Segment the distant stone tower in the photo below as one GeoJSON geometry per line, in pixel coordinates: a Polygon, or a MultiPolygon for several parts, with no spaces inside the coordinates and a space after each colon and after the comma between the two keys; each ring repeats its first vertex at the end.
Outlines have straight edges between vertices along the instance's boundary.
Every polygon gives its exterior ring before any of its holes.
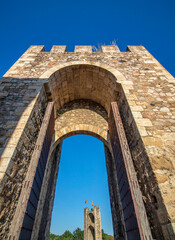
{"type": "Polygon", "coordinates": [[[91,210],[86,207],[84,210],[84,240],[102,240],[101,222],[100,207],[101,206],[94,206],[91,210]]]}

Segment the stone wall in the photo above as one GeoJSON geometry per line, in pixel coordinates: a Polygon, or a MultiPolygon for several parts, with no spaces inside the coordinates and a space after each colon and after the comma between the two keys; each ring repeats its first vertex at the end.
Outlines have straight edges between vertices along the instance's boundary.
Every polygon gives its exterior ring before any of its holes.
{"type": "MultiPolygon", "coordinates": [[[[13,218],[16,208],[24,179],[25,179],[26,174],[35,145],[44,114],[47,105],[47,101],[46,96],[44,93],[44,89],[42,89],[41,94],[37,97],[31,113],[29,115],[25,115],[21,118],[13,132],[12,136],[7,145],[14,149],[11,159],[6,159],[7,163],[9,163],[7,170],[1,182],[1,192],[0,194],[1,198],[0,229],[0,238],[5,240],[9,231],[9,226],[13,218]],[[14,142],[18,142],[15,147],[14,142]],[[24,125],[25,127],[23,131],[24,125]]],[[[15,116],[17,120],[19,116],[15,116]]],[[[4,125],[7,126],[9,127],[9,125],[4,125]]]]}
{"type": "MultiPolygon", "coordinates": [[[[147,209],[150,202],[155,208],[155,214],[167,235],[167,239],[172,239],[173,231],[172,233],[171,224],[175,227],[175,202],[174,198],[175,190],[175,163],[174,159],[175,153],[174,141],[175,137],[175,99],[174,95],[175,89],[175,83],[174,79],[155,59],[143,46],[129,46],[126,52],[120,52],[117,46],[102,46],[101,52],[92,52],[90,46],[77,46],[74,52],[66,52],[66,46],[54,46],[50,52],[45,52],[43,46],[31,46],[3,77],[1,80],[0,107],[0,152],[1,156],[0,165],[1,193],[0,197],[1,205],[2,227],[5,221],[10,223],[11,219],[10,214],[3,218],[10,209],[4,205],[5,196],[11,195],[10,200],[5,200],[8,206],[12,206],[12,195],[8,193],[14,190],[10,189],[7,192],[2,192],[9,186],[8,181],[15,182],[17,176],[14,170],[15,166],[12,159],[16,156],[18,144],[23,144],[26,140],[20,140],[30,124],[29,120],[32,115],[34,106],[38,100],[38,95],[44,83],[48,82],[46,89],[46,94],[41,94],[44,102],[40,105],[40,109],[44,109],[46,104],[46,98],[54,100],[56,111],[67,103],[78,99],[85,98],[96,102],[104,107],[109,113],[110,101],[118,101],[128,141],[143,195],[147,209]],[[148,189],[151,189],[153,198],[148,199],[148,189]],[[139,136],[135,140],[133,136],[139,136]],[[125,101],[122,101],[124,95],[125,101]]],[[[35,119],[38,124],[31,124],[31,128],[33,132],[41,122],[40,118],[36,114],[35,119]]],[[[19,147],[20,151],[26,152],[26,159],[29,159],[27,155],[29,154],[28,145],[23,148],[19,147]]],[[[26,138],[30,138],[30,133],[27,133],[26,138]]],[[[31,133],[32,136],[35,140],[35,134],[31,133]]],[[[22,166],[21,171],[25,170],[22,166]]],[[[32,144],[36,141],[32,140],[32,144]]]]}
{"type": "Polygon", "coordinates": [[[143,141],[140,136],[137,126],[130,108],[127,102],[128,101],[121,90],[118,103],[121,116],[127,139],[135,168],[142,193],[142,195],[146,209],[147,214],[149,221],[150,227],[152,232],[153,238],[158,239],[164,239],[164,236],[166,236],[166,239],[171,239],[172,235],[173,237],[172,227],[168,219],[169,219],[165,205],[160,192],[154,170],[151,166],[143,141]]]}

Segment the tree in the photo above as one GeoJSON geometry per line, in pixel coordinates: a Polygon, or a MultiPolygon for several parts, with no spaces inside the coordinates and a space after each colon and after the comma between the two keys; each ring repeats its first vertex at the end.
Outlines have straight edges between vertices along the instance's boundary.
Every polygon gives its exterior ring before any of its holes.
{"type": "MultiPolygon", "coordinates": [[[[73,233],[73,235],[70,231],[66,230],[62,235],[58,235],[52,234],[50,232],[49,240],[84,240],[84,231],[79,228],[77,228],[73,233]]],[[[102,240],[114,240],[114,238],[113,237],[109,235],[104,233],[103,229],[102,228],[102,240]]]]}
{"type": "Polygon", "coordinates": [[[67,229],[62,236],[61,234],[61,239],[59,240],[73,240],[74,238],[73,234],[69,231],[67,229]]]}
{"type": "Polygon", "coordinates": [[[49,240],[74,240],[74,236],[73,235],[70,231],[66,230],[63,234],[59,236],[60,235],[51,234],[50,232],[49,240]]]}
{"type": "Polygon", "coordinates": [[[84,240],[84,231],[83,231],[79,228],[78,228],[73,232],[74,240],[84,240]]]}

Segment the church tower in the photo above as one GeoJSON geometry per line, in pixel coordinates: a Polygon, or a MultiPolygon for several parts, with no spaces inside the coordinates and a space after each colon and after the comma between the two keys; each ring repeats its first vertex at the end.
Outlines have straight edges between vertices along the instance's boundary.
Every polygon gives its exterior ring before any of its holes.
{"type": "Polygon", "coordinates": [[[84,240],[102,240],[101,222],[100,207],[101,206],[94,206],[91,210],[86,207],[84,210],[84,240]]]}

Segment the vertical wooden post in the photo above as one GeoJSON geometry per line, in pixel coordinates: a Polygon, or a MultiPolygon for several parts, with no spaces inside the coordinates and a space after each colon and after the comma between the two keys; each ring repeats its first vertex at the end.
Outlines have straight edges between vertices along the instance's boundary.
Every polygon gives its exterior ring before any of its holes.
{"type": "Polygon", "coordinates": [[[120,197],[122,203],[122,207],[126,231],[127,239],[139,240],[152,239],[152,237],[142,197],[133,163],[131,155],[120,116],[117,104],[116,102],[111,103],[111,108],[109,120],[109,130],[110,138],[114,156],[116,169],[119,187],[120,197]]]}

